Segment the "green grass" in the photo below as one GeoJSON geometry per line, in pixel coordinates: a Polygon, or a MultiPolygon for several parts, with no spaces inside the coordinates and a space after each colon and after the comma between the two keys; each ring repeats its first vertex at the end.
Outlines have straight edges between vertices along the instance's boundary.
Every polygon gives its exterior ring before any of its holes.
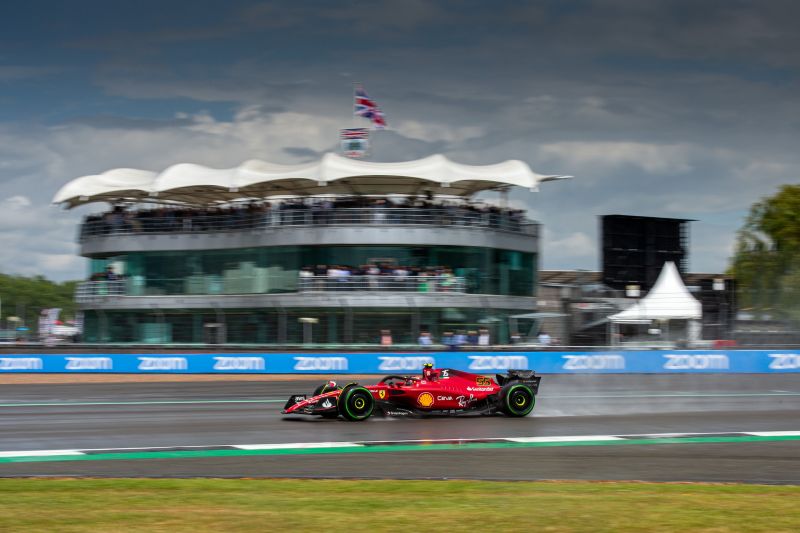
{"type": "Polygon", "coordinates": [[[256,531],[363,531],[373,533],[384,531],[458,531],[605,532],[628,531],[787,532],[800,530],[800,487],[788,486],[626,483],[431,481],[230,480],[211,479],[165,480],[141,479],[10,479],[0,480],[0,532],[73,532],[82,531],[167,532],[256,531]]]}

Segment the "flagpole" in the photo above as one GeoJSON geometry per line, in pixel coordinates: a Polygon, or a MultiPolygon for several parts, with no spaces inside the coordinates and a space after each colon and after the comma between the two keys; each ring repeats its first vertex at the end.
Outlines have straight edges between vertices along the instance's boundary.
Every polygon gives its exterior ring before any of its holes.
{"type": "Polygon", "coordinates": [[[353,127],[357,126],[356,117],[357,117],[356,112],[356,105],[357,101],[356,92],[357,87],[361,85],[359,82],[354,82],[352,90],[352,101],[353,99],[351,110],[352,108],[352,123],[353,127]]]}
{"type": "MultiPolygon", "coordinates": [[[[361,87],[363,83],[357,82],[353,82],[353,89],[352,120],[353,127],[358,127],[359,123],[357,119],[358,116],[356,112],[357,97],[356,92],[357,88],[361,87]]],[[[365,160],[369,156],[371,147],[367,143],[367,149],[359,159],[365,160]]]]}

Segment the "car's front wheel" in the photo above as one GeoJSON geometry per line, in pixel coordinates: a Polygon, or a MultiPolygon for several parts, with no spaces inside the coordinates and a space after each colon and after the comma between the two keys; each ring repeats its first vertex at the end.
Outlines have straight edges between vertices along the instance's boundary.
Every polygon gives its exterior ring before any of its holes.
{"type": "Polygon", "coordinates": [[[526,384],[517,382],[506,384],[500,392],[501,409],[506,415],[517,417],[523,417],[528,415],[533,409],[535,405],[535,396],[532,389],[526,384]]]}
{"type": "Polygon", "coordinates": [[[370,417],[373,411],[375,403],[371,392],[367,389],[360,386],[353,385],[344,388],[341,393],[338,400],[338,408],[339,412],[346,420],[355,421],[361,421],[370,417]]]}

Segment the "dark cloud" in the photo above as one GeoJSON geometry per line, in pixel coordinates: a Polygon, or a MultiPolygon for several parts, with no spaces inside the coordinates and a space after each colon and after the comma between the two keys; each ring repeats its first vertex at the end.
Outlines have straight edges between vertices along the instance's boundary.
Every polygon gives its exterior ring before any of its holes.
{"type": "MultiPolygon", "coordinates": [[[[40,107],[51,120],[43,125],[24,113],[1,125],[0,201],[23,195],[37,210],[59,186],[75,176],[127,165],[156,170],[186,160],[226,169],[252,157],[289,163],[315,159],[335,147],[339,128],[365,123],[351,116],[351,83],[361,81],[386,112],[392,129],[373,135],[371,160],[397,162],[441,152],[459,162],[478,164],[521,158],[541,173],[574,174],[575,180],[545,184],[539,194],[517,191],[512,200],[530,207],[546,226],[544,267],[597,267],[596,216],[613,212],[694,218],[692,268],[711,271],[724,269],[733,236],[751,202],[800,177],[797,141],[800,135],[800,4],[787,0],[538,1],[534,2],[433,1],[315,2],[147,2],[126,6],[92,3],[92,17],[56,6],[48,18],[23,5],[12,6],[0,37],[0,81],[6,89],[1,101],[7,109],[40,107]]],[[[41,249],[30,249],[30,268],[75,268],[64,259],[63,242],[72,242],[74,229],[40,233],[60,242],[52,245],[56,258],[46,263],[41,249]]],[[[25,250],[25,236],[9,246],[25,250]]]]}

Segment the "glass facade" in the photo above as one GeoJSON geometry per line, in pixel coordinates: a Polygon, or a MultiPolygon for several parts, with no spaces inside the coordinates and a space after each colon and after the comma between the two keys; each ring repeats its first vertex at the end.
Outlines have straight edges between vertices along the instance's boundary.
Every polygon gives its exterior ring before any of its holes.
{"type": "Polygon", "coordinates": [[[518,251],[479,247],[445,246],[285,246],[220,250],[139,252],[90,262],[91,273],[102,272],[108,264],[113,263],[117,272],[124,275],[127,281],[127,294],[134,296],[176,295],[181,294],[210,295],[297,292],[298,272],[303,266],[326,265],[346,265],[356,267],[367,264],[384,262],[411,267],[443,266],[452,269],[454,275],[465,279],[466,293],[524,296],[533,296],[536,278],[536,254],[518,251]]]}
{"type": "Polygon", "coordinates": [[[511,331],[527,331],[529,321],[513,319],[521,311],[496,309],[469,308],[292,308],[283,310],[269,309],[184,310],[178,309],[143,311],[108,311],[90,310],[84,312],[85,330],[84,341],[92,343],[100,342],[165,344],[170,343],[203,344],[303,344],[305,339],[316,344],[378,344],[381,330],[390,330],[394,344],[416,344],[420,331],[428,331],[437,342],[445,332],[489,330],[493,343],[508,343],[511,331]],[[301,319],[317,320],[304,331],[301,319]]]}

